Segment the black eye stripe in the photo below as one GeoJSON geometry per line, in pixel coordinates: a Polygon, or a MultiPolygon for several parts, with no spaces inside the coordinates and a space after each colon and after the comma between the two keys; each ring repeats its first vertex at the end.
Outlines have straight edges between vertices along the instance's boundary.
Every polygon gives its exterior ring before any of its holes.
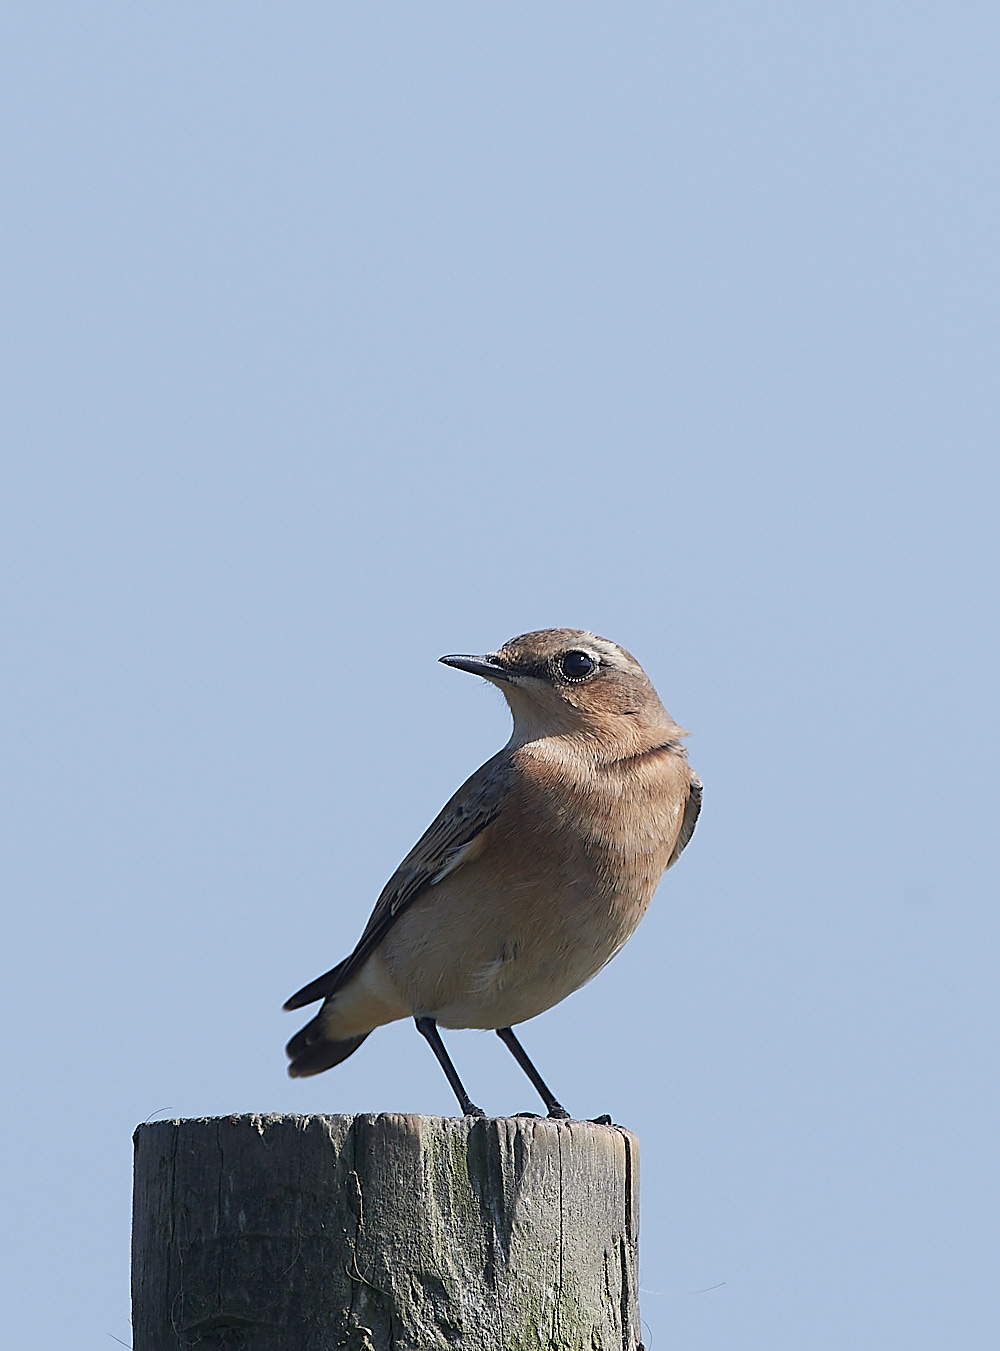
{"type": "Polygon", "coordinates": [[[566,681],[577,683],[588,678],[600,668],[600,659],[581,649],[571,649],[571,651],[547,659],[528,661],[521,659],[505,657],[502,661],[498,660],[498,665],[502,665],[515,676],[534,678],[550,682],[554,681],[566,681]],[[571,656],[575,658],[582,658],[589,665],[576,667],[571,663],[570,671],[579,670],[579,674],[569,674],[564,668],[564,662],[571,656]]]}

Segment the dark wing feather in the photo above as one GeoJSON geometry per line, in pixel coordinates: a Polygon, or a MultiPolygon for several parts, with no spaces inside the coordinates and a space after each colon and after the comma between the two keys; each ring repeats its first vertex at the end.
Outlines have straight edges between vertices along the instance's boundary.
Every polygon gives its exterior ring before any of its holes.
{"type": "Polygon", "coordinates": [[[285,1003],[285,1010],[293,1010],[334,994],[353,977],[404,910],[423,893],[461,865],[463,852],[500,813],[510,790],[512,775],[510,760],[505,752],[500,752],[476,771],[450,800],[391,877],[380,895],[360,940],[351,955],[331,970],[305,986],[285,1003]]]}
{"type": "Polygon", "coordinates": [[[668,868],[675,863],[692,837],[701,808],[703,787],[701,780],[692,772],[688,797],[686,801],[680,830],[672,852],[667,864],[668,868]]]}

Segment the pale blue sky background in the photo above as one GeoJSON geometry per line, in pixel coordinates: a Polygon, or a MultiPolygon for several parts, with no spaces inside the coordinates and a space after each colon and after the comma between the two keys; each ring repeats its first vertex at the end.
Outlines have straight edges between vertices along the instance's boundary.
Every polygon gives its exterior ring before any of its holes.
{"type": "MultiPolygon", "coordinates": [[[[455,1110],[444,1077],[409,1024],[379,1032],[349,1064],[307,1083],[285,1078],[283,1042],[301,1023],[280,1001],[351,948],[384,879],[450,793],[508,735],[500,696],[435,660],[550,624],[589,627],[633,649],[691,741],[707,789],[702,824],[633,942],[594,984],[524,1029],[522,1037],[559,1094],[581,1116],[608,1110],[642,1137],[643,1315],[651,1351],[993,1351],[998,1329],[997,822],[998,30],[996,5],[967,3],[332,3],[32,3],[0,13],[5,313],[3,482],[4,1049],[2,1343],[19,1351],[102,1351],[127,1341],[131,1130],[144,1117],[241,1111],[455,1110]]],[[[530,1088],[492,1035],[454,1032],[448,1040],[475,1099],[497,1114],[536,1106],[530,1088]]]]}

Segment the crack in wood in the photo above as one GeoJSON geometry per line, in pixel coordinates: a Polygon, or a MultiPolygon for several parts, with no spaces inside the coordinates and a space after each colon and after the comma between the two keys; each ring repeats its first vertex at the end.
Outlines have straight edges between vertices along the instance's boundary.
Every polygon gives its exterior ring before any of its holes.
{"type": "Polygon", "coordinates": [[[595,1351],[638,1351],[635,1234],[636,1142],[627,1132],[595,1123],[510,1119],[471,1120],[398,1116],[258,1116],[148,1124],[137,1132],[134,1247],[135,1351],[178,1351],[239,1346],[241,1351],[595,1351]]]}

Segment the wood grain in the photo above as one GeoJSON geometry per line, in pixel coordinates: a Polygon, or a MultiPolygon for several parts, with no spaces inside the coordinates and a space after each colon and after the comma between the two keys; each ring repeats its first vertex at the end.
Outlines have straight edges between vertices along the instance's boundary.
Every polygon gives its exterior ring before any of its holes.
{"type": "Polygon", "coordinates": [[[388,1114],[353,1116],[250,1115],[146,1124],[136,1131],[133,1245],[134,1351],[340,1351],[640,1351],[637,1297],[638,1141],[620,1127],[520,1118],[478,1119],[388,1114]]]}

